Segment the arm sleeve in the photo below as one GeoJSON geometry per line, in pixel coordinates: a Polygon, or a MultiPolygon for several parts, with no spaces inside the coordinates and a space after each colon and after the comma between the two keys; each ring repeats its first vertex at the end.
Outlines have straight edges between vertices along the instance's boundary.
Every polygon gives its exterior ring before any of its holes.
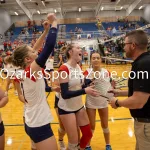
{"type": "Polygon", "coordinates": [[[73,97],[79,96],[83,94],[86,94],[84,89],[73,91],[69,91],[69,87],[68,82],[66,83],[62,83],[60,84],[61,90],[61,95],[63,99],[69,99],[73,97]]]}
{"type": "MultiPolygon", "coordinates": [[[[61,95],[63,99],[69,99],[73,97],[79,96],[83,94],[85,94],[85,90],[83,89],[74,91],[70,91],[69,89],[69,85],[67,81],[66,83],[62,83],[60,84],[61,90],[61,95]]],[[[69,76],[69,71],[67,67],[68,66],[62,65],[59,69],[58,71],[60,72],[61,71],[65,71],[69,76]]]]}
{"type": "Polygon", "coordinates": [[[52,27],[49,32],[47,38],[44,48],[36,60],[35,60],[38,65],[42,68],[44,68],[46,62],[49,56],[54,49],[56,41],[57,33],[57,29],[53,27],[52,27]]]}

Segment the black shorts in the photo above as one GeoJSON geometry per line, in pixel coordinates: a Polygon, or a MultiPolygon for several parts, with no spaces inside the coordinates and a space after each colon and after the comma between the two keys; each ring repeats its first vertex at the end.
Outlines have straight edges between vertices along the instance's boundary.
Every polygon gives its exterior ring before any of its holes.
{"type": "Polygon", "coordinates": [[[59,99],[55,94],[55,101],[54,108],[58,108],[58,105],[59,99]]]}
{"type": "Polygon", "coordinates": [[[5,130],[4,127],[3,120],[0,124],[0,136],[2,136],[3,135],[5,130]]]}
{"type": "Polygon", "coordinates": [[[50,125],[50,123],[43,126],[39,127],[30,127],[25,124],[25,130],[26,132],[33,141],[35,143],[37,143],[47,139],[53,136],[54,135],[50,125]]]}
{"type": "Polygon", "coordinates": [[[62,109],[61,110],[58,106],[58,111],[59,115],[62,115],[74,113],[75,114],[79,111],[85,107],[83,105],[81,108],[75,111],[66,111],[62,109]]]}
{"type": "Polygon", "coordinates": [[[86,56],[84,59],[85,61],[89,59],[87,58],[86,56]]]}

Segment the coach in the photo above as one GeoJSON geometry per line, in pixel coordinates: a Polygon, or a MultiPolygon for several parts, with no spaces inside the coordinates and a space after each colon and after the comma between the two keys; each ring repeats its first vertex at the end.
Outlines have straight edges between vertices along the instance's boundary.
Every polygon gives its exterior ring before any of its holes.
{"type": "Polygon", "coordinates": [[[110,101],[110,105],[114,108],[123,107],[129,108],[131,114],[134,119],[134,127],[136,139],[136,150],[150,150],[150,52],[147,52],[148,39],[146,34],[144,31],[140,30],[136,30],[131,32],[126,35],[124,44],[124,48],[127,57],[133,59],[134,61],[132,65],[131,75],[128,82],[128,91],[114,90],[109,92],[113,92],[116,96],[127,96],[128,94],[128,98],[124,100],[119,100],[114,99],[110,101]]]}

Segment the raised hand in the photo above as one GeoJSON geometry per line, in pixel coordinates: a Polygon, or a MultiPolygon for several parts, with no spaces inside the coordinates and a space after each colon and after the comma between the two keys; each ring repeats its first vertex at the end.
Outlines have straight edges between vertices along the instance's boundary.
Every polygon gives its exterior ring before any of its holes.
{"type": "Polygon", "coordinates": [[[42,23],[42,24],[45,30],[48,30],[50,27],[49,20],[48,22],[47,20],[42,23]]]}
{"type": "Polygon", "coordinates": [[[57,16],[53,13],[51,13],[47,15],[47,18],[50,24],[51,24],[55,21],[57,20],[56,17],[57,16]]]}

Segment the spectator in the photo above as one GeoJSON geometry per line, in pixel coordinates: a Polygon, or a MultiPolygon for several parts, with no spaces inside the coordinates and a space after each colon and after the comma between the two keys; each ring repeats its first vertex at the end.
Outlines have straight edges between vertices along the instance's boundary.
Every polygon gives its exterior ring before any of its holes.
{"type": "Polygon", "coordinates": [[[8,43],[8,48],[11,52],[12,48],[12,44],[10,40],[8,43]]]}
{"type": "Polygon", "coordinates": [[[27,22],[28,26],[28,30],[30,30],[31,26],[31,20],[28,20],[27,22]]]}
{"type": "Polygon", "coordinates": [[[5,51],[7,51],[7,41],[5,41],[3,42],[4,50],[5,51]]]}
{"type": "Polygon", "coordinates": [[[13,30],[11,30],[11,36],[15,35],[14,34],[13,30]]]}
{"type": "Polygon", "coordinates": [[[74,31],[77,32],[78,32],[78,27],[76,27],[74,31]]]}
{"type": "Polygon", "coordinates": [[[83,60],[84,58],[85,65],[88,65],[88,52],[86,51],[84,51],[83,56],[83,60]]]}
{"type": "Polygon", "coordinates": [[[98,28],[99,31],[100,29],[102,24],[100,20],[98,18],[97,23],[98,24],[96,24],[98,28]]]}

